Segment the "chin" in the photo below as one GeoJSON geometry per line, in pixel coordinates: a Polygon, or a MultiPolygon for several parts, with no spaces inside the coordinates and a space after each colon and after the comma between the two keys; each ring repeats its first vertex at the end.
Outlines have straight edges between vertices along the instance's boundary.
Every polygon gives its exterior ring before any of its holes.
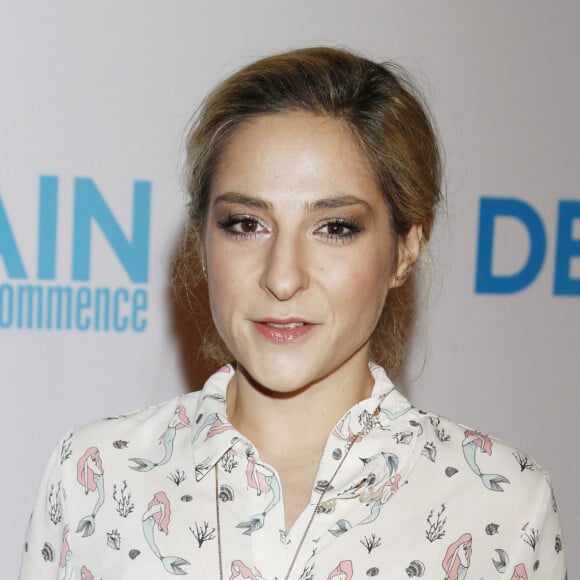
{"type": "Polygon", "coordinates": [[[255,386],[273,393],[284,394],[298,393],[325,375],[318,369],[313,369],[303,357],[298,360],[293,357],[275,358],[275,360],[265,357],[258,361],[248,361],[248,364],[238,363],[243,373],[255,386]]]}

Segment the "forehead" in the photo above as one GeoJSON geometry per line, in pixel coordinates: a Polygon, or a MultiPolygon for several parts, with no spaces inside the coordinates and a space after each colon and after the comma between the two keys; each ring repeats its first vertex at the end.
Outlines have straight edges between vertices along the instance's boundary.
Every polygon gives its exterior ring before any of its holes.
{"type": "Polygon", "coordinates": [[[293,196],[346,195],[358,195],[370,198],[374,203],[384,199],[357,138],[350,127],[344,122],[303,112],[290,112],[261,116],[246,122],[236,129],[225,145],[212,180],[211,193],[215,195],[230,191],[272,196],[283,193],[292,195],[282,197],[288,202],[293,196]]]}

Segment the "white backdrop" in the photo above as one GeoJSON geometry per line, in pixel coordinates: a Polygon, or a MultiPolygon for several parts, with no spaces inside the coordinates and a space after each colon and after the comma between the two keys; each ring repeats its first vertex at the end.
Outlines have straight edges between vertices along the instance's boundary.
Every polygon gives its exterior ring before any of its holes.
{"type": "Polygon", "coordinates": [[[529,452],[552,474],[562,516],[572,579],[580,568],[580,509],[576,494],[580,472],[576,451],[580,440],[578,379],[580,302],[580,251],[573,240],[580,240],[580,153],[579,4],[571,2],[497,1],[398,2],[385,0],[260,1],[256,0],[79,2],[71,1],[3,3],[0,14],[0,354],[2,373],[0,438],[3,462],[0,495],[5,499],[0,528],[3,578],[16,577],[26,521],[45,461],[65,428],[167,399],[186,388],[186,376],[172,325],[168,297],[169,262],[183,223],[183,197],[178,174],[185,125],[204,94],[222,77],[255,57],[309,44],[345,45],[377,59],[393,59],[407,66],[422,86],[432,106],[446,151],[448,209],[440,222],[433,251],[431,294],[415,344],[406,390],[415,404],[489,432],[529,452]],[[511,198],[530,207],[546,237],[545,257],[541,250],[541,232],[530,237],[523,219],[498,218],[493,247],[493,276],[513,277],[527,262],[534,271],[522,291],[502,294],[475,292],[476,255],[485,243],[478,230],[481,198],[511,198]],[[58,330],[54,304],[51,330],[34,315],[29,321],[25,309],[32,286],[36,292],[70,292],[82,309],[58,330]],[[93,300],[110,296],[109,329],[95,328],[93,300]],[[554,295],[556,256],[568,267],[569,296],[554,295]],[[83,236],[92,215],[92,246],[83,236]],[[541,253],[528,261],[530,245],[541,253]],[[150,190],[150,209],[142,192],[150,190]]]}

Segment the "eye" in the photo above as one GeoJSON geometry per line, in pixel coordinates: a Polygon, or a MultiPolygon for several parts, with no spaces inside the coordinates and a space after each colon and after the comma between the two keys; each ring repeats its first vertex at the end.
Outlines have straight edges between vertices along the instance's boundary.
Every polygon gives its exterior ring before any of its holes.
{"type": "Polygon", "coordinates": [[[240,238],[250,238],[267,231],[264,225],[257,219],[251,216],[243,215],[228,215],[223,219],[219,220],[217,224],[219,228],[224,230],[230,234],[240,238]]]}
{"type": "Polygon", "coordinates": [[[362,231],[362,227],[354,221],[342,219],[333,219],[325,223],[318,227],[315,233],[324,237],[333,242],[342,241],[346,241],[362,231]]]}

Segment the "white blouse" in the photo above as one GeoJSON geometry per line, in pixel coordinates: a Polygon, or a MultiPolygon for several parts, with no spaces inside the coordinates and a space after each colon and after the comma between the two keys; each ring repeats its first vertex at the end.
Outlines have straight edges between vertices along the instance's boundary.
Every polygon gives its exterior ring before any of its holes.
{"type": "Polygon", "coordinates": [[[290,530],[284,530],[283,492],[276,470],[261,460],[255,447],[227,420],[225,394],[234,369],[225,366],[208,380],[203,390],[124,416],[99,421],[67,434],[55,450],[44,475],[27,533],[20,580],[127,580],[185,575],[198,579],[312,580],[419,577],[439,580],[490,579],[494,578],[564,580],[566,572],[561,530],[549,477],[528,455],[474,430],[414,408],[393,386],[381,367],[370,365],[376,382],[371,397],[357,404],[341,418],[329,435],[309,504],[290,530]]]}

